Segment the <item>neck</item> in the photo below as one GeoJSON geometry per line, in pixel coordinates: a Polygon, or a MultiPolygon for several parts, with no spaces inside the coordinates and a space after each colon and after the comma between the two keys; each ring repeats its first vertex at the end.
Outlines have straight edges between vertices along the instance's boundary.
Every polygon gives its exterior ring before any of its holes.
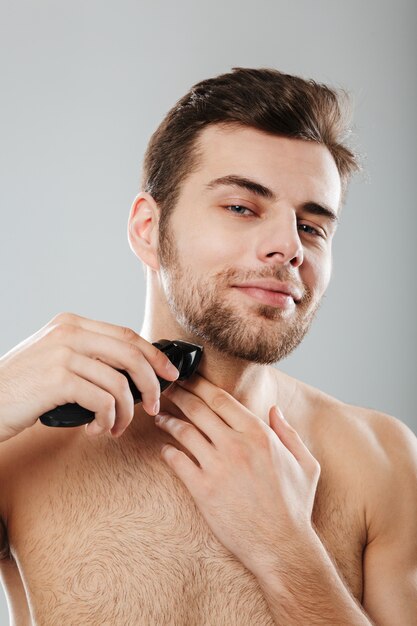
{"type": "Polygon", "coordinates": [[[198,369],[199,373],[212,383],[231,395],[250,411],[268,423],[269,410],[273,404],[278,404],[283,411],[289,403],[291,393],[293,389],[288,378],[274,367],[254,363],[238,359],[218,350],[199,337],[187,332],[173,317],[166,303],[156,302],[152,296],[152,292],[148,293],[145,308],[145,315],[140,335],[150,343],[163,339],[179,339],[203,346],[204,352],[198,369]]]}

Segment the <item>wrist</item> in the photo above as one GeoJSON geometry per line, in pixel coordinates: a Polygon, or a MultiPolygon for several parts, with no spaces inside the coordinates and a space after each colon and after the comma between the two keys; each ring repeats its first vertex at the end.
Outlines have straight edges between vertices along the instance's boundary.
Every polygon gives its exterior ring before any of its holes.
{"type": "Polygon", "coordinates": [[[295,568],[303,560],[317,554],[317,551],[323,550],[323,546],[311,523],[300,527],[294,527],[278,538],[274,544],[269,546],[268,551],[263,554],[258,554],[256,558],[252,561],[249,568],[260,584],[267,587],[272,585],[276,591],[281,587],[284,592],[285,588],[284,582],[288,579],[288,573],[295,568]]]}

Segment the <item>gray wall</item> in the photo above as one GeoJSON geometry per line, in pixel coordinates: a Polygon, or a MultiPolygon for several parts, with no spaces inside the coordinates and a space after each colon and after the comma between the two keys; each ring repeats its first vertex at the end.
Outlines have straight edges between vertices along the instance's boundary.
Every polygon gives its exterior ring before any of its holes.
{"type": "MultiPolygon", "coordinates": [[[[57,312],[66,310],[140,330],[145,292],[142,268],[128,246],[126,229],[130,204],[138,189],[140,164],[147,141],[166,111],[195,82],[238,66],[255,67],[268,66],[345,87],[354,93],[356,104],[356,144],[366,155],[366,175],[354,181],[334,243],[334,278],[311,333],[290,358],[280,365],[285,371],[349,403],[375,408],[396,416],[417,431],[416,408],[416,216],[415,205],[416,130],[413,115],[417,109],[416,79],[416,3],[411,0],[291,1],[230,1],[185,2],[76,0],[72,2],[1,0],[0,31],[1,98],[0,133],[0,276],[3,296],[0,311],[0,355],[37,330],[57,312]]],[[[0,623],[7,623],[6,602],[0,608],[0,623]]]]}

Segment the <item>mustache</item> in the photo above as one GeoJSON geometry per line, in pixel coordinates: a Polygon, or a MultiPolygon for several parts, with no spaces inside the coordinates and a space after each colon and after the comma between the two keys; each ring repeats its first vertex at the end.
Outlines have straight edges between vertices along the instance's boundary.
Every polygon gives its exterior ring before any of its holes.
{"type": "Polygon", "coordinates": [[[310,299],[312,294],[309,288],[302,283],[302,281],[292,273],[282,267],[278,267],[272,273],[270,269],[268,272],[258,273],[243,271],[239,271],[235,268],[230,268],[217,274],[216,276],[223,279],[227,283],[236,282],[240,283],[248,281],[253,281],[263,279],[274,279],[281,282],[287,282],[300,291],[302,295],[301,300],[310,299]]]}

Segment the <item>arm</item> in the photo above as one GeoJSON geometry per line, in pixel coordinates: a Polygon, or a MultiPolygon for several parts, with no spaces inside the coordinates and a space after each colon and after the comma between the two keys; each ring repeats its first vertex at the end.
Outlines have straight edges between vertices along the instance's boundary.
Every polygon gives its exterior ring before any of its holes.
{"type": "Polygon", "coordinates": [[[379,626],[412,626],[417,624],[417,439],[410,429],[400,421],[390,417],[380,415],[375,429],[381,445],[381,456],[378,475],[374,476],[373,496],[367,513],[368,521],[368,542],[364,555],[364,590],[363,605],[379,626]]]}
{"type": "Polygon", "coordinates": [[[373,419],[373,439],[375,446],[370,472],[372,481],[366,483],[370,493],[366,493],[368,540],[363,560],[364,592],[362,609],[344,585],[318,537],[313,531],[288,543],[288,551],[277,556],[273,574],[268,571],[257,577],[276,623],[295,624],[329,624],[348,625],[375,624],[379,626],[414,626],[417,622],[417,439],[408,427],[398,420],[384,414],[376,414],[373,419]]]}
{"type": "Polygon", "coordinates": [[[256,577],[276,624],[286,624],[286,626],[298,626],[302,624],[328,626],[367,626],[373,624],[342,581],[331,559],[316,533],[311,529],[300,536],[294,535],[288,543],[288,549],[284,552],[281,548],[271,574],[271,568],[256,577]]]}
{"type": "Polygon", "coordinates": [[[25,589],[16,560],[9,544],[8,531],[8,523],[14,512],[11,495],[15,486],[14,480],[19,478],[22,464],[28,453],[27,442],[31,437],[33,441],[33,434],[29,429],[20,433],[16,436],[0,443],[0,581],[7,604],[9,619],[8,626],[32,626],[32,621],[25,589]]]}
{"type": "Polygon", "coordinates": [[[0,578],[7,604],[9,615],[9,626],[33,626],[26,594],[22,580],[16,563],[10,558],[5,558],[0,561],[0,578]]]}

